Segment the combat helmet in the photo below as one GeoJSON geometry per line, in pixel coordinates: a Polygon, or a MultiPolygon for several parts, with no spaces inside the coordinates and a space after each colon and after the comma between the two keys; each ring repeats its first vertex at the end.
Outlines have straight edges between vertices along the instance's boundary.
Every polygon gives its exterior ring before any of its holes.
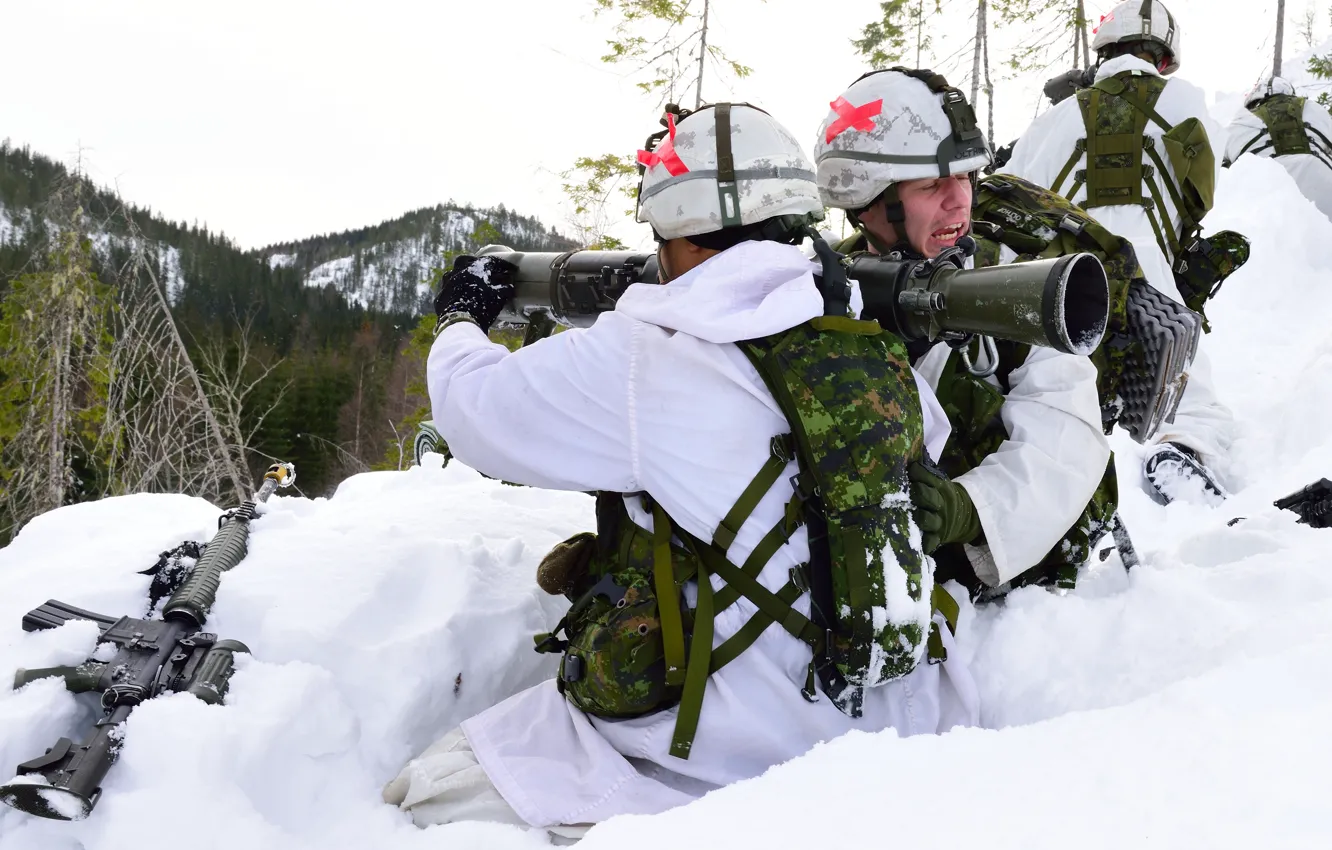
{"type": "Polygon", "coordinates": [[[765,111],[746,103],[715,103],[690,111],[670,104],[663,121],[667,129],[652,135],[638,155],[641,179],[638,195],[637,221],[650,224],[658,241],[685,237],[705,247],[723,248],[745,238],[794,239],[802,237],[809,222],[823,216],[812,164],[792,134],[765,111]]]}
{"type": "Polygon", "coordinates": [[[1115,45],[1139,45],[1154,56],[1157,69],[1162,75],[1169,75],[1180,68],[1180,31],[1173,16],[1160,0],[1124,0],[1102,17],[1094,32],[1092,47],[1103,61],[1124,52],[1115,45]]]}
{"type": "Polygon", "coordinates": [[[826,205],[855,213],[883,198],[888,221],[904,221],[904,212],[894,186],[903,181],[975,173],[992,162],[991,150],[964,95],[941,76],[930,71],[898,67],[864,74],[830,104],[830,110],[819,129],[815,152],[819,194],[826,205]]]}

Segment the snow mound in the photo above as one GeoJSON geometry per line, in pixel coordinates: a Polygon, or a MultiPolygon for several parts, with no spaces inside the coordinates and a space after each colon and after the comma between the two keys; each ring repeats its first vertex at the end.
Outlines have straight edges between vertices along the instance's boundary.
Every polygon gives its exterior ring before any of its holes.
{"type": "MultiPolygon", "coordinates": [[[[411,757],[464,718],[553,674],[554,658],[533,653],[531,636],[557,621],[564,606],[535,587],[536,563],[551,545],[593,524],[592,499],[580,493],[552,493],[502,485],[455,464],[442,468],[363,474],[345,481],[331,499],[273,498],[253,525],[248,557],[224,578],[207,628],[251,647],[254,657],[241,656],[224,707],[211,707],[185,694],[155,699],[137,707],[126,725],[126,747],[105,781],[103,798],[86,822],[49,822],[0,807],[0,849],[166,847],[170,836],[190,834],[194,848],[418,847],[425,838],[402,813],[380,802],[379,789],[411,757]]],[[[78,663],[93,652],[98,630],[87,621],[28,635],[18,627],[23,614],[51,597],[106,614],[143,616],[149,578],[136,573],[183,539],[208,540],[220,512],[206,502],[182,496],[141,495],[72,506],[36,518],[0,556],[6,591],[0,598],[0,670],[6,683],[12,670],[78,663]]],[[[68,695],[57,681],[41,679],[16,692],[0,688],[0,763],[6,770],[41,753],[61,736],[81,737],[94,717],[94,697],[68,695]]],[[[458,830],[474,846],[496,846],[504,828],[475,824],[458,830]]],[[[532,839],[509,829],[510,846],[530,845],[532,839]]]]}
{"type": "MultiPolygon", "coordinates": [[[[711,846],[782,848],[958,845],[993,848],[1319,847],[1332,841],[1325,777],[1332,750],[1325,719],[1332,714],[1332,532],[1300,526],[1271,501],[1332,472],[1332,257],[1332,228],[1275,162],[1248,156],[1223,174],[1208,230],[1236,229],[1252,238],[1253,256],[1208,310],[1216,331],[1206,339],[1218,388],[1244,427],[1232,463],[1222,472],[1232,496],[1220,507],[1154,504],[1139,490],[1141,447],[1115,435],[1124,516],[1144,563],[1128,575],[1113,553],[1067,595],[1025,588],[995,607],[964,611],[958,641],[979,679],[986,728],[902,740],[893,733],[847,735],[792,762],[644,823],[625,817],[594,828],[582,844],[588,848],[711,846]]],[[[225,706],[208,706],[185,695],[154,700],[136,709],[101,803],[85,822],[54,823],[0,810],[0,850],[109,850],[174,846],[182,833],[198,848],[511,848],[545,846],[543,835],[498,825],[464,824],[418,830],[378,794],[405,761],[463,718],[552,673],[554,659],[531,652],[531,634],[551,627],[563,608],[534,586],[535,563],[551,544],[594,523],[587,496],[510,487],[437,461],[424,469],[354,476],[329,499],[275,498],[254,525],[249,558],[225,577],[209,628],[248,645],[225,706]]],[[[30,635],[18,629],[22,613],[51,597],[105,613],[142,613],[148,579],[135,573],[182,539],[207,539],[219,514],[211,504],[180,496],[134,496],[60,509],[34,520],[0,556],[0,670],[77,663],[93,651],[97,630],[88,622],[30,635]]],[[[0,690],[0,770],[37,755],[61,735],[80,735],[93,715],[90,696],[72,697],[55,681],[38,681],[15,693],[0,690]]]]}

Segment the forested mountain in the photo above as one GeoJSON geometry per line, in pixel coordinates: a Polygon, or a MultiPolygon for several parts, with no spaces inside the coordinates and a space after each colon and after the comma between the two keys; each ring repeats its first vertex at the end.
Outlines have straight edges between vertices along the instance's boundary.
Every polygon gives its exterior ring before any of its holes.
{"type": "Polygon", "coordinates": [[[503,244],[535,251],[563,251],[575,247],[574,242],[547,228],[541,222],[506,209],[503,204],[492,210],[451,203],[419,209],[375,226],[266,247],[257,253],[273,268],[298,269],[309,286],[331,286],[353,303],[384,312],[424,310],[430,296],[429,277],[444,255],[478,248],[474,236],[484,224],[496,232],[484,231],[503,244]]]}
{"type": "Polygon", "coordinates": [[[138,489],[180,490],[228,502],[241,487],[231,483],[253,475],[275,457],[296,462],[300,489],[308,495],[328,494],[345,475],[378,466],[396,467],[424,408],[422,375],[432,274],[452,256],[498,240],[522,250],[565,250],[573,243],[534,220],[500,207],[493,210],[450,204],[421,209],[375,226],[247,252],[207,226],[172,222],[126,202],[43,155],[4,143],[0,145],[0,494],[0,544],[29,516],[60,504],[138,489]],[[140,462],[130,477],[125,458],[185,452],[213,452],[194,465],[174,456],[159,463],[140,462]],[[176,428],[198,432],[168,445],[162,432],[176,428]],[[142,370],[171,361],[172,375],[142,370]],[[170,407],[175,419],[146,419],[170,407]],[[220,464],[241,472],[228,477],[212,468],[220,464]],[[69,372],[51,380],[52,363],[69,372]],[[35,461],[55,453],[57,462],[35,461]],[[58,309],[67,297],[72,311],[58,309]]]}

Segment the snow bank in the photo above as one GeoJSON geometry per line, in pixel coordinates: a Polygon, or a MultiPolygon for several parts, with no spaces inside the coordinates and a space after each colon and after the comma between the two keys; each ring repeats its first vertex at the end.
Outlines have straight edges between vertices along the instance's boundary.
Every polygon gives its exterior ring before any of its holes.
{"type": "MultiPolygon", "coordinates": [[[[1332,224],[1304,199],[1279,164],[1249,156],[1224,173],[1208,229],[1236,228],[1253,238],[1253,256],[1209,310],[1216,330],[1207,340],[1218,386],[1244,426],[1227,480],[1234,494],[1221,508],[1154,504],[1138,490],[1140,448],[1116,435],[1125,516],[1144,563],[1128,575],[1113,554],[1068,595],[1029,588],[963,619],[958,641],[979,677],[986,728],[901,740],[892,733],[847,736],[766,774],[644,823],[626,817],[594,828],[584,847],[649,850],[687,845],[788,848],[902,845],[1002,848],[1317,847],[1332,841],[1324,772],[1332,754],[1325,718],[1332,715],[1332,533],[1299,526],[1270,502],[1332,471],[1332,258],[1332,224]]],[[[530,634],[552,625],[561,608],[534,587],[534,564],[551,543],[593,524],[590,498],[500,485],[456,465],[353,477],[330,499],[277,498],[254,527],[250,557],[225,578],[209,628],[249,644],[225,706],[210,707],[184,696],[155,700],[137,709],[128,725],[124,753],[92,818],[68,825],[0,812],[0,850],[109,850],[174,846],[185,832],[199,848],[509,848],[543,846],[545,838],[510,827],[468,824],[420,830],[379,799],[379,788],[410,757],[465,716],[551,673],[552,660],[530,652],[530,634]]],[[[86,622],[39,635],[19,631],[21,614],[50,597],[107,613],[140,612],[148,579],[134,574],[183,538],[206,539],[218,514],[211,505],[184,497],[136,496],[65,508],[36,519],[0,557],[0,671],[80,661],[92,649],[96,631],[86,622]]],[[[90,703],[45,680],[0,697],[0,769],[6,770],[88,723],[90,703]]]]}
{"type": "MultiPolygon", "coordinates": [[[[275,497],[253,527],[249,556],[224,579],[208,628],[250,646],[255,657],[241,659],[224,708],[210,707],[184,694],[155,700],[138,707],[126,725],[126,749],[105,783],[105,795],[89,820],[77,823],[44,822],[0,806],[0,849],[165,847],[172,836],[201,834],[194,848],[407,848],[426,840],[406,816],[379,801],[379,788],[412,756],[468,715],[551,675],[554,659],[533,653],[531,636],[560,617],[561,605],[538,590],[533,579],[538,558],[554,543],[593,524],[591,499],[583,494],[545,492],[502,485],[457,465],[442,470],[437,467],[357,476],[343,483],[331,500],[275,497]]],[[[180,496],[142,495],[73,506],[36,518],[0,556],[6,591],[0,599],[0,671],[76,663],[93,651],[97,629],[85,621],[44,633],[25,634],[18,628],[23,613],[51,597],[103,613],[143,615],[148,578],[135,574],[183,539],[207,540],[219,513],[205,501],[180,496]]],[[[42,680],[14,693],[0,689],[0,764],[7,773],[65,735],[81,735],[92,718],[92,696],[71,697],[58,682],[42,680]]],[[[487,825],[455,829],[472,846],[531,846],[531,836],[487,825]]]]}

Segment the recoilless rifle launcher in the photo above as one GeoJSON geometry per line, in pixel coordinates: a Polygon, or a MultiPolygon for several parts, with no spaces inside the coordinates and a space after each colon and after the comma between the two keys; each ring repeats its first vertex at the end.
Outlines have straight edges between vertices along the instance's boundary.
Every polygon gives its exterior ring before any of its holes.
{"type": "Polygon", "coordinates": [[[79,665],[17,671],[13,684],[16,689],[43,677],[62,677],[71,693],[100,692],[103,715],[81,745],[63,737],[43,755],[18,765],[16,778],[0,785],[0,801],[29,814],[60,820],[81,820],[90,814],[101,795],[101,782],[116,760],[123,742],[123,723],[137,704],[163,693],[187,692],[212,705],[222,702],[234,667],[234,653],[250,651],[244,644],[202,631],[224,572],[236,566],[246,555],[250,521],[258,505],[277,489],[292,485],[296,473],[291,463],[276,463],[267,470],[261,487],[252,499],[219,519],[219,528],[182,584],[171,594],[158,618],[108,617],[52,600],[28,613],[21,622],[25,631],[51,629],[75,619],[91,620],[101,627],[100,643],[114,644],[115,654],[108,662],[91,659],[79,665]]]}
{"type": "MultiPolygon", "coordinates": [[[[1105,333],[1109,306],[1107,277],[1095,255],[1085,254],[979,269],[963,268],[975,242],[965,237],[932,261],[863,254],[838,259],[847,277],[860,283],[865,317],[874,319],[906,340],[944,340],[959,344],[977,335],[1007,339],[1080,355],[1092,353],[1105,333]]],[[[517,267],[514,297],[498,318],[500,322],[523,325],[549,318],[567,326],[589,327],[600,313],[610,311],[631,284],[658,282],[657,260],[653,253],[591,250],[557,253],[517,252],[498,244],[480,249],[480,256],[498,256],[517,267]]]]}

